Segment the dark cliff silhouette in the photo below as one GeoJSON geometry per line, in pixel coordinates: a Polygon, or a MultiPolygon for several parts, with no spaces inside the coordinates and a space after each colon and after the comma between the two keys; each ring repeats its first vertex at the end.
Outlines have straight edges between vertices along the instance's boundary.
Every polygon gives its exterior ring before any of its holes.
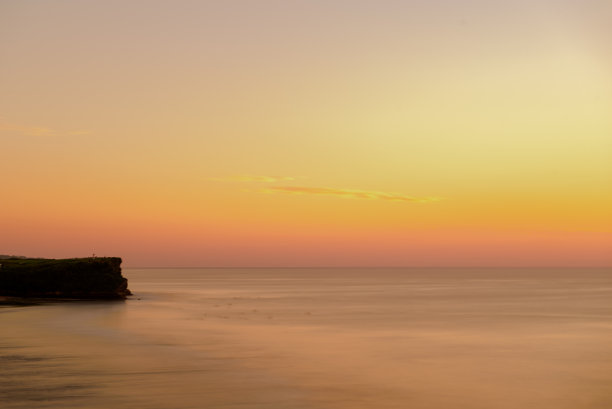
{"type": "Polygon", "coordinates": [[[122,299],[131,294],[127,286],[127,280],[122,274],[120,265],[122,261],[119,257],[94,257],[90,258],[58,259],[36,259],[18,258],[0,259],[0,295],[5,296],[47,298],[74,298],[97,299],[122,299]]]}

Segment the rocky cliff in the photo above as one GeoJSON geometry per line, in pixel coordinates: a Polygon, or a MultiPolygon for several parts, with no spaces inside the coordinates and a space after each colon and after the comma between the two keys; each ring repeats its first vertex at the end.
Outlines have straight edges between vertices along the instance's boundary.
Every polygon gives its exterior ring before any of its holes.
{"type": "Polygon", "coordinates": [[[101,299],[124,298],[131,293],[127,287],[127,280],[121,273],[121,258],[113,257],[107,257],[99,258],[56,259],[0,259],[0,295],[4,296],[52,298],[78,298],[101,299]]]}

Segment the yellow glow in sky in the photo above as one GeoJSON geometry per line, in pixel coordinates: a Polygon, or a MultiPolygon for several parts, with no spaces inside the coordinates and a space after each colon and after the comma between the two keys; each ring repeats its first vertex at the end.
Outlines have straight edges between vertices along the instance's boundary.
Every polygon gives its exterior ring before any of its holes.
{"type": "Polygon", "coordinates": [[[100,254],[123,256],[127,265],[137,266],[488,265],[606,266],[612,264],[612,90],[611,3],[602,1],[355,1],[252,1],[0,2],[0,171],[3,187],[0,203],[0,253],[60,257],[100,254]]]}

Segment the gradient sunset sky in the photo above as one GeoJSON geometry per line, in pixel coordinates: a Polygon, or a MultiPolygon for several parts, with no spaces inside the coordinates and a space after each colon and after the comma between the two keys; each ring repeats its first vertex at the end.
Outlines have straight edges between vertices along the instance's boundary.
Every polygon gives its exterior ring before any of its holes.
{"type": "Polygon", "coordinates": [[[612,3],[607,0],[229,1],[13,1],[0,1],[0,253],[54,258],[96,255],[122,256],[126,266],[612,266],[612,3]]]}

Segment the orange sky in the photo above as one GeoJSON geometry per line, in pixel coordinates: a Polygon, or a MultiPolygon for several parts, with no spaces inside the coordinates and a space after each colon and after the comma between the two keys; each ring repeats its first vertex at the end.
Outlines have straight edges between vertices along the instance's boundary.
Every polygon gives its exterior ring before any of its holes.
{"type": "Polygon", "coordinates": [[[126,266],[606,266],[612,265],[612,53],[610,48],[612,4],[604,0],[432,1],[174,1],[36,2],[0,0],[0,172],[3,187],[0,202],[0,253],[59,258],[95,254],[123,256],[126,266]]]}

